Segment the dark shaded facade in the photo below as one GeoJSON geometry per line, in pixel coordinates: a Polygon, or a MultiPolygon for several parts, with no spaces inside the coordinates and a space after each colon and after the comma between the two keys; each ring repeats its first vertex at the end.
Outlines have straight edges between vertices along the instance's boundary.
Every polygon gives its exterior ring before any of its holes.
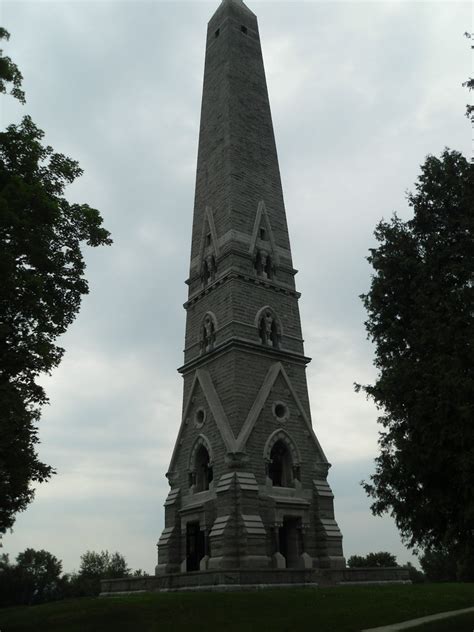
{"type": "Polygon", "coordinates": [[[224,0],[208,24],[189,279],[184,366],[180,368],[184,381],[182,422],[167,475],[171,489],[165,504],[165,527],[159,541],[157,575],[215,570],[344,569],[342,537],[334,518],[332,493],[327,481],[329,464],[313,430],[305,371],[309,359],[304,353],[294,270],[256,16],[239,0],[224,0]]]}

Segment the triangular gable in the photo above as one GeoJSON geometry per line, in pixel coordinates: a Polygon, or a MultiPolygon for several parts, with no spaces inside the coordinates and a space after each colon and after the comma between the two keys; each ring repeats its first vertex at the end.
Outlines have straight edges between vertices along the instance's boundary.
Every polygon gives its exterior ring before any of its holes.
{"type": "Polygon", "coordinates": [[[200,385],[210,409],[222,439],[229,453],[236,453],[236,441],[226,415],[214,386],[211,378],[208,372],[203,369],[197,369],[194,378],[184,409],[181,424],[168,470],[171,472],[177,457],[178,449],[183,432],[186,425],[186,419],[191,405],[194,392],[198,384],[200,385]]]}
{"type": "Polygon", "coordinates": [[[206,236],[210,231],[211,237],[211,243],[213,250],[215,258],[217,259],[219,252],[219,248],[218,243],[213,214],[212,210],[210,206],[206,206],[203,221],[199,257],[199,261],[202,262],[206,245],[206,236]]]}
{"type": "Polygon", "coordinates": [[[266,228],[271,246],[274,262],[278,265],[279,259],[273,232],[264,201],[262,199],[258,205],[250,244],[249,253],[253,255],[255,251],[259,230],[263,223],[266,228]]]}
{"type": "Polygon", "coordinates": [[[323,460],[328,462],[324,452],[315,434],[310,421],[292,384],[282,364],[278,361],[270,367],[258,393],[236,440],[209,373],[203,369],[197,369],[193,381],[184,410],[181,424],[169,467],[171,473],[176,459],[181,438],[195,389],[198,383],[201,387],[228,453],[244,452],[247,441],[278,377],[281,374],[306,425],[307,429],[315,444],[323,460]]]}
{"type": "Polygon", "coordinates": [[[271,366],[265,378],[261,388],[254,402],[244,423],[237,439],[237,451],[243,452],[247,442],[263,407],[269,396],[272,388],[280,374],[281,374],[292,396],[312,438],[318,449],[323,459],[328,461],[315,434],[310,421],[298,396],[294,389],[288,376],[282,364],[278,362],[271,366]]]}

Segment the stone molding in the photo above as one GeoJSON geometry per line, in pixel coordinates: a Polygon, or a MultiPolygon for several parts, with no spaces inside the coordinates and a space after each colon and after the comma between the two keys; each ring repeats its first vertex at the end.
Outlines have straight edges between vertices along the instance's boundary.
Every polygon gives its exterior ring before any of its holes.
{"type": "Polygon", "coordinates": [[[205,354],[196,356],[177,369],[183,375],[199,368],[215,358],[222,353],[226,353],[234,349],[241,350],[265,357],[272,356],[278,361],[283,360],[287,362],[307,365],[311,362],[311,358],[299,353],[285,349],[279,349],[275,347],[264,346],[260,343],[244,338],[235,336],[217,345],[210,351],[205,354]]]}
{"type": "Polygon", "coordinates": [[[270,250],[274,258],[275,265],[279,265],[279,256],[273,232],[264,201],[262,199],[258,205],[254,225],[250,242],[249,253],[254,258],[257,242],[258,232],[263,220],[264,223],[268,232],[270,243],[270,250]]]}

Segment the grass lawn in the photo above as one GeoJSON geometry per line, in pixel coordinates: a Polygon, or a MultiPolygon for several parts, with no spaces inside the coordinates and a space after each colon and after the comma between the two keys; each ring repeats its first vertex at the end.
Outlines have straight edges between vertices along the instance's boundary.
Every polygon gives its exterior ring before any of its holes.
{"type": "MultiPolygon", "coordinates": [[[[217,632],[275,632],[309,630],[320,632],[349,632],[419,617],[438,612],[459,609],[474,605],[474,584],[429,584],[425,585],[403,585],[372,587],[363,586],[316,589],[284,589],[255,592],[223,593],[178,593],[146,594],[124,597],[70,600],[37,606],[4,609],[0,611],[0,632],[34,631],[39,632],[164,632],[168,631],[217,632]]],[[[438,628],[452,632],[458,628],[438,628]]]]}

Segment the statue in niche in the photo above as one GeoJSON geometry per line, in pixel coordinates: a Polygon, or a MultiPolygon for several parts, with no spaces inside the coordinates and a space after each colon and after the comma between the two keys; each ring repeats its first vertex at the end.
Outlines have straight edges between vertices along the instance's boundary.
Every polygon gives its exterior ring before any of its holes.
{"type": "Polygon", "coordinates": [[[262,344],[267,346],[278,347],[278,341],[277,324],[275,319],[270,309],[267,309],[261,317],[259,331],[260,337],[262,344]]]}
{"type": "Polygon", "coordinates": [[[202,269],[202,275],[201,275],[204,286],[206,286],[209,282],[213,282],[215,278],[215,274],[217,269],[216,263],[214,255],[210,254],[204,258],[202,269]]]}
{"type": "Polygon", "coordinates": [[[214,281],[216,270],[216,263],[214,255],[211,254],[206,256],[206,261],[207,267],[209,271],[209,278],[211,282],[214,281]]]}
{"type": "Polygon", "coordinates": [[[273,265],[269,253],[264,249],[258,249],[257,256],[255,262],[255,266],[257,275],[265,279],[271,279],[273,276],[273,265]]]}
{"type": "Polygon", "coordinates": [[[214,323],[211,316],[207,315],[204,320],[203,327],[202,348],[204,352],[208,352],[212,349],[214,345],[215,335],[215,328],[214,323]]]}

